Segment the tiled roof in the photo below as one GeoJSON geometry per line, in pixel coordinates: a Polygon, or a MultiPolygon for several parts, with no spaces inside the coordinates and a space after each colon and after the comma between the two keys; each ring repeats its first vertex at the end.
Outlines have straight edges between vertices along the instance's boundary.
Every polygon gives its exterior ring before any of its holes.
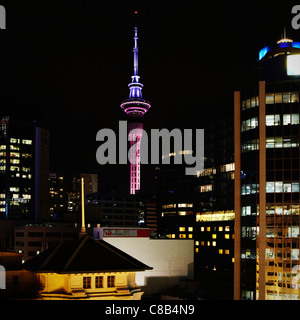
{"type": "Polygon", "coordinates": [[[137,260],[124,252],[102,240],[96,240],[90,236],[87,235],[78,240],[73,241],[63,241],[55,246],[48,249],[24,263],[22,268],[29,270],[40,272],[70,273],[95,272],[115,272],[138,271],[152,270],[153,268],[150,267],[137,260]]]}

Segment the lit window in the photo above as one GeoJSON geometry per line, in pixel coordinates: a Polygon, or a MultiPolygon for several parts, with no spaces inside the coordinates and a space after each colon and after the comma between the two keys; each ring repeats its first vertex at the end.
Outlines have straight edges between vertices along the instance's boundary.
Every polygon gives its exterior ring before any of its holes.
{"type": "Polygon", "coordinates": [[[23,199],[31,199],[31,195],[29,194],[24,194],[22,195],[23,199]]]}
{"type": "Polygon", "coordinates": [[[189,227],[188,230],[189,232],[193,232],[193,227],[189,227]]]}
{"type": "Polygon", "coordinates": [[[215,248],[216,244],[216,241],[213,241],[212,243],[212,247],[213,245],[215,248]]]}
{"type": "Polygon", "coordinates": [[[190,239],[194,238],[193,237],[193,234],[189,234],[188,237],[190,239]]]}
{"type": "Polygon", "coordinates": [[[193,207],[193,204],[178,204],[178,208],[192,207],[193,207]]]}
{"type": "Polygon", "coordinates": [[[207,232],[210,232],[211,230],[210,226],[209,228],[208,226],[206,229],[207,232]]]}
{"type": "Polygon", "coordinates": [[[231,172],[235,170],[235,164],[233,163],[229,164],[228,164],[221,166],[221,172],[231,172]]]}
{"type": "Polygon", "coordinates": [[[19,192],[19,188],[17,187],[10,187],[10,191],[13,192],[19,192]]]}
{"type": "Polygon", "coordinates": [[[32,158],[32,154],[24,153],[22,153],[22,157],[25,158],[32,158]]]}
{"type": "Polygon", "coordinates": [[[217,239],[217,235],[216,234],[212,234],[212,239],[217,239]]]}
{"type": "Polygon", "coordinates": [[[200,193],[211,192],[213,190],[213,186],[211,185],[203,185],[205,186],[200,186],[200,193]]]}
{"type": "Polygon", "coordinates": [[[226,232],[229,232],[230,231],[230,227],[228,226],[226,226],[225,229],[226,232]]]}
{"type": "Polygon", "coordinates": [[[299,114],[287,114],[283,115],[283,125],[295,125],[299,124],[299,114]]]}
{"type": "Polygon", "coordinates": [[[266,115],[266,126],[279,126],[281,123],[280,119],[280,115],[266,115]]]}
{"type": "Polygon", "coordinates": [[[20,150],[20,147],[19,146],[11,145],[10,148],[10,150],[20,150]]]}
{"type": "Polygon", "coordinates": [[[18,152],[10,152],[10,157],[15,158],[19,158],[20,157],[20,153],[18,152]]]}
{"type": "Polygon", "coordinates": [[[199,248],[195,248],[195,252],[198,253],[199,252],[199,248]]]}
{"type": "Polygon", "coordinates": [[[201,241],[201,246],[205,246],[205,242],[203,241],[201,241]]]}
{"type": "Polygon", "coordinates": [[[275,95],[273,94],[267,94],[266,97],[266,104],[274,104],[274,99],[275,95]]]}
{"type": "Polygon", "coordinates": [[[0,150],[6,150],[6,145],[0,145],[0,150]]]}
{"type": "Polygon", "coordinates": [[[30,168],[26,167],[22,167],[22,171],[25,172],[30,172],[30,168]]]}
{"type": "Polygon", "coordinates": [[[195,241],[195,246],[199,246],[199,241],[195,241]]]}
{"type": "Polygon", "coordinates": [[[291,101],[291,94],[289,93],[283,93],[283,101],[281,102],[286,103],[290,103],[291,101]]]}
{"type": "Polygon", "coordinates": [[[186,234],[179,234],[179,238],[182,239],[186,239],[186,234]]]}
{"type": "Polygon", "coordinates": [[[207,246],[210,246],[210,241],[208,241],[207,244],[207,246]]]}
{"type": "Polygon", "coordinates": [[[185,232],[185,227],[180,227],[179,230],[181,232],[185,232]]]}
{"type": "Polygon", "coordinates": [[[230,235],[229,234],[225,234],[224,238],[225,236],[225,239],[230,239],[230,235]]]}
{"type": "Polygon", "coordinates": [[[219,228],[219,232],[222,232],[223,231],[223,227],[221,225],[219,228]]]}
{"type": "Polygon", "coordinates": [[[223,254],[223,249],[219,249],[219,254],[223,254]]]}
{"type": "Polygon", "coordinates": [[[20,139],[12,138],[10,139],[10,143],[20,143],[20,139]]]}
{"type": "Polygon", "coordinates": [[[10,163],[13,164],[20,164],[20,160],[18,159],[10,159],[10,163]]]}
{"type": "Polygon", "coordinates": [[[230,254],[230,250],[225,250],[225,254],[228,255],[230,254]]]}
{"type": "Polygon", "coordinates": [[[14,199],[18,199],[19,198],[19,194],[13,194],[12,197],[14,199]]]}
{"type": "Polygon", "coordinates": [[[107,286],[108,288],[115,287],[115,276],[108,276],[107,279],[107,286]]]}
{"type": "Polygon", "coordinates": [[[22,140],[22,144],[31,145],[32,144],[32,140],[28,140],[24,139],[22,140]]]}
{"type": "Polygon", "coordinates": [[[203,227],[201,227],[201,232],[204,232],[205,230],[205,228],[203,227]]]}

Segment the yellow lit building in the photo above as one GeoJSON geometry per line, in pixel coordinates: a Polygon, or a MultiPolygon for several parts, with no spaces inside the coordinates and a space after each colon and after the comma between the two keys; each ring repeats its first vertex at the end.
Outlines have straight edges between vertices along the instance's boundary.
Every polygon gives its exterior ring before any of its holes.
{"type": "Polygon", "coordinates": [[[36,276],[36,282],[38,294],[37,299],[48,300],[82,299],[87,300],[140,300],[143,293],[140,287],[136,285],[135,278],[135,273],[141,271],[153,269],[106,242],[102,240],[96,240],[89,236],[86,236],[77,241],[64,241],[29,260],[24,265],[24,269],[34,272],[36,276]]]}

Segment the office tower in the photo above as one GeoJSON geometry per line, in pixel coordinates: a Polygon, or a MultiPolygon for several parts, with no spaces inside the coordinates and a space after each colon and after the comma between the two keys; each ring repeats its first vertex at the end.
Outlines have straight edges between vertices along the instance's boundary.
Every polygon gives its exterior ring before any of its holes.
{"type": "Polygon", "coordinates": [[[63,175],[55,172],[51,172],[50,174],[49,172],[49,211],[50,217],[54,220],[63,220],[64,216],[67,212],[68,204],[68,194],[66,186],[66,183],[63,175]]]}
{"type": "Polygon", "coordinates": [[[245,95],[239,91],[234,93],[235,114],[235,235],[234,298],[252,300],[300,300],[300,292],[298,280],[299,258],[299,124],[300,56],[300,43],[284,38],[276,43],[261,50],[259,54],[260,80],[252,95],[245,95]]]}
{"type": "MultiPolygon", "coordinates": [[[[156,170],[157,178],[157,198],[161,206],[158,227],[158,235],[171,239],[194,240],[195,268],[195,278],[200,280],[201,285],[207,289],[218,298],[229,299],[233,296],[233,282],[234,230],[234,197],[233,192],[234,188],[233,117],[207,124],[204,128],[205,132],[204,142],[205,146],[205,166],[203,171],[198,171],[196,176],[186,176],[184,166],[174,164],[157,166],[156,170]]],[[[176,157],[174,152],[163,156],[176,157]]],[[[178,153],[190,152],[188,150],[183,150],[178,153]]]]}
{"type": "Polygon", "coordinates": [[[3,116],[1,120],[0,136],[0,219],[8,220],[13,219],[33,220],[48,219],[48,196],[49,192],[48,185],[49,163],[49,134],[48,130],[40,127],[35,123],[26,120],[3,116]]]}
{"type": "Polygon", "coordinates": [[[69,211],[77,212],[81,212],[81,178],[84,178],[84,194],[86,198],[88,196],[86,195],[94,194],[98,192],[98,174],[82,173],[80,173],[73,177],[72,182],[72,194],[69,195],[72,203],[72,210],[69,211]]]}
{"type": "Polygon", "coordinates": [[[137,26],[135,26],[134,43],[133,54],[134,52],[134,74],[132,77],[132,82],[128,85],[130,91],[129,98],[121,103],[121,107],[127,115],[128,119],[128,130],[130,142],[130,194],[134,195],[138,191],[140,190],[141,179],[140,172],[140,158],[141,156],[140,151],[142,135],[143,125],[143,117],[145,113],[149,110],[151,106],[149,102],[145,101],[142,97],[142,91],[143,85],[139,81],[140,78],[138,74],[138,47],[137,43],[138,37],[138,31],[137,26]]]}

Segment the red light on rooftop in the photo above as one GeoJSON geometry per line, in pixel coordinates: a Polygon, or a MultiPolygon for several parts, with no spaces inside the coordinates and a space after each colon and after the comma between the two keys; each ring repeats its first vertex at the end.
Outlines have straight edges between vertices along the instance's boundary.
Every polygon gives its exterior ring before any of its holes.
{"type": "Polygon", "coordinates": [[[136,14],[138,14],[138,11],[133,12],[136,14]]]}

